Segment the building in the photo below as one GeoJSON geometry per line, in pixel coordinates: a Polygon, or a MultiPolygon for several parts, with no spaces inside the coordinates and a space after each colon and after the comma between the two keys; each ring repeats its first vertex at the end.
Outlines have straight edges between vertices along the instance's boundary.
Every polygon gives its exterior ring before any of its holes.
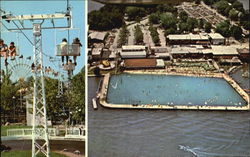
{"type": "Polygon", "coordinates": [[[204,34],[195,34],[189,33],[191,34],[172,34],[168,35],[166,40],[169,45],[186,45],[195,44],[202,45],[206,45],[210,44],[210,42],[208,36],[204,34]]]}
{"type": "Polygon", "coordinates": [[[105,39],[106,33],[107,32],[95,32],[97,31],[90,33],[88,37],[89,39],[89,43],[103,43],[105,39]]]}
{"type": "Polygon", "coordinates": [[[211,44],[216,45],[225,45],[226,41],[225,39],[221,34],[217,33],[209,33],[208,35],[211,42],[211,44]]]}
{"type": "Polygon", "coordinates": [[[121,57],[124,58],[146,58],[147,56],[147,48],[146,46],[136,45],[131,45],[127,46],[122,46],[122,48],[120,52],[119,52],[121,57]]]}
{"type": "Polygon", "coordinates": [[[152,69],[159,68],[165,68],[165,64],[163,60],[164,59],[125,59],[124,62],[124,68],[127,69],[147,69],[154,68],[152,69]]]}
{"type": "Polygon", "coordinates": [[[239,54],[236,47],[229,46],[217,45],[213,45],[212,44],[211,49],[205,49],[201,51],[205,54],[207,53],[211,53],[213,54],[213,58],[216,59],[231,59],[235,57],[239,57],[239,54]]]}
{"type": "Polygon", "coordinates": [[[160,58],[167,59],[171,59],[170,53],[169,50],[170,52],[169,48],[165,47],[157,46],[156,47],[152,47],[150,48],[151,52],[151,56],[152,54],[154,58],[160,58]]]}
{"type": "Polygon", "coordinates": [[[246,62],[250,62],[250,53],[249,48],[245,48],[241,49],[237,49],[238,54],[239,52],[239,57],[242,61],[246,62]]]}

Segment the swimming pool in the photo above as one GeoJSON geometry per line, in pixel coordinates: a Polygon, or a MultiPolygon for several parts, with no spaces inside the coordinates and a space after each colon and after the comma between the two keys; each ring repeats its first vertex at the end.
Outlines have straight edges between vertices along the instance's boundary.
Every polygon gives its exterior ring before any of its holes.
{"type": "Polygon", "coordinates": [[[159,74],[120,74],[118,75],[112,75],[108,80],[106,86],[106,93],[105,98],[106,104],[110,104],[110,107],[138,108],[142,107],[147,108],[164,108],[183,109],[188,108],[192,109],[197,107],[201,109],[218,108],[222,108],[227,109],[231,107],[239,108],[248,106],[248,102],[223,78],[201,77],[188,76],[159,74]]]}

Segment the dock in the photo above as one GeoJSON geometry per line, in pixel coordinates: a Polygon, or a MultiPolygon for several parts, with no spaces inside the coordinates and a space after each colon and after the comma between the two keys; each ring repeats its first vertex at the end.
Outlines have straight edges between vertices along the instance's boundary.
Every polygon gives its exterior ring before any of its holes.
{"type": "Polygon", "coordinates": [[[97,108],[98,110],[96,98],[93,98],[92,101],[93,108],[96,110],[97,108]]]}

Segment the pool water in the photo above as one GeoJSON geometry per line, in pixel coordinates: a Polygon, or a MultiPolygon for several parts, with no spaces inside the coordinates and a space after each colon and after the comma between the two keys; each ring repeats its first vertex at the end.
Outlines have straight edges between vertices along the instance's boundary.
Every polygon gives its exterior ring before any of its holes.
{"type": "Polygon", "coordinates": [[[120,74],[111,76],[108,89],[107,102],[113,104],[146,104],[159,105],[157,104],[166,105],[190,105],[225,106],[240,106],[247,105],[247,103],[230,85],[227,81],[221,78],[198,77],[182,76],[173,75],[131,74],[120,74]]]}

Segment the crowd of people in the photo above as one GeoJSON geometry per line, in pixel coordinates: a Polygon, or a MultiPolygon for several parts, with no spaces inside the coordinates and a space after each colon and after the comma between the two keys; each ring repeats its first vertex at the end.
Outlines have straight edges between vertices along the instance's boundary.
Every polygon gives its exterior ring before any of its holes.
{"type": "Polygon", "coordinates": [[[17,54],[17,52],[16,47],[14,42],[10,42],[9,46],[6,44],[5,44],[3,39],[0,39],[0,47],[1,57],[4,57],[5,61],[5,65],[8,65],[8,60],[7,62],[8,57],[11,57],[11,60],[15,60],[15,58],[17,54]]]}

